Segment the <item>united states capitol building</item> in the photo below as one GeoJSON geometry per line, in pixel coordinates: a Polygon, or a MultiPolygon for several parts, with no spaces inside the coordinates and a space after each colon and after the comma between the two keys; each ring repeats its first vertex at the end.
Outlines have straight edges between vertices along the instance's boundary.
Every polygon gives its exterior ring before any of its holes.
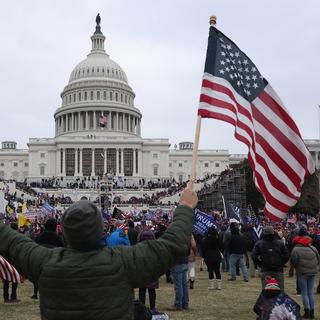
{"type": "MultiPolygon", "coordinates": [[[[63,177],[64,181],[71,181],[88,177],[100,177],[108,172],[115,176],[125,177],[126,181],[134,183],[141,178],[151,179],[162,179],[173,178],[177,181],[184,181],[188,179],[191,169],[193,146],[192,142],[182,142],[170,149],[171,145],[168,138],[150,139],[141,137],[142,112],[134,105],[135,93],[130,86],[126,75],[122,68],[108,56],[105,50],[105,37],[101,31],[100,20],[97,16],[97,23],[95,33],[91,36],[92,48],[86,59],[77,64],[71,72],[68,83],[64,88],[61,94],[61,106],[57,108],[54,114],[55,128],[55,136],[51,138],[29,138],[28,149],[18,149],[15,141],[3,141],[0,151],[0,178],[18,180],[39,181],[43,179],[54,177],[63,177]]],[[[231,164],[243,160],[244,155],[230,155],[228,150],[199,150],[199,157],[197,165],[197,174],[200,178],[213,173],[218,174],[227,168],[231,164]]],[[[318,167],[318,155],[320,151],[320,140],[309,140],[310,148],[318,167]]]]}

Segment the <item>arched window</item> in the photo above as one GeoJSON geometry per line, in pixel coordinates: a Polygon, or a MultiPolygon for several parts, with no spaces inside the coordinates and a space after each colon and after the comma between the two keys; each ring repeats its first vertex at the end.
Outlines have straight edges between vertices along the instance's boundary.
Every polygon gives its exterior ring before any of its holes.
{"type": "Polygon", "coordinates": [[[94,73],[94,67],[92,67],[92,73],[94,73]]]}
{"type": "Polygon", "coordinates": [[[87,98],[87,92],[84,92],[84,99],[86,102],[87,98]]]}
{"type": "Polygon", "coordinates": [[[113,100],[113,93],[111,92],[109,93],[110,99],[111,100],[113,100]]]}
{"type": "Polygon", "coordinates": [[[100,91],[97,91],[97,100],[100,100],[100,91]]]}
{"type": "Polygon", "coordinates": [[[126,94],[125,96],[125,103],[127,104],[128,99],[126,94]]]}
{"type": "Polygon", "coordinates": [[[73,97],[73,102],[76,102],[76,94],[74,92],[73,97]]]}
{"type": "Polygon", "coordinates": [[[100,69],[99,71],[99,66],[97,69],[97,73],[99,73],[100,69]]]}
{"type": "Polygon", "coordinates": [[[118,93],[116,91],[115,96],[115,100],[118,101],[118,93]]]}
{"type": "Polygon", "coordinates": [[[81,92],[79,92],[78,95],[78,100],[81,101],[81,92]]]}
{"type": "Polygon", "coordinates": [[[93,100],[93,91],[91,91],[90,94],[90,99],[93,100]]]}
{"type": "Polygon", "coordinates": [[[106,99],[107,94],[105,90],[103,93],[103,99],[106,100],[106,99]]]}
{"type": "Polygon", "coordinates": [[[123,102],[123,94],[121,93],[120,97],[120,101],[123,102]]]}
{"type": "Polygon", "coordinates": [[[90,70],[89,72],[89,68],[87,68],[87,74],[89,74],[90,70]]]}

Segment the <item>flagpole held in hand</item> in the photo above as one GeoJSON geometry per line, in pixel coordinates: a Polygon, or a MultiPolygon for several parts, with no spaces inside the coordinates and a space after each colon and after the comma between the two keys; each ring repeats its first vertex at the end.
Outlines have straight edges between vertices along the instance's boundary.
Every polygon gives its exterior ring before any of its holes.
{"type": "MultiPolygon", "coordinates": [[[[198,151],[200,135],[201,121],[201,117],[202,116],[198,115],[197,119],[195,135],[193,150],[193,154],[191,170],[190,181],[193,181],[194,183],[196,176],[196,165],[198,158],[198,151]]],[[[215,25],[216,23],[216,16],[212,15],[214,16],[210,16],[210,25],[215,25]]]]}

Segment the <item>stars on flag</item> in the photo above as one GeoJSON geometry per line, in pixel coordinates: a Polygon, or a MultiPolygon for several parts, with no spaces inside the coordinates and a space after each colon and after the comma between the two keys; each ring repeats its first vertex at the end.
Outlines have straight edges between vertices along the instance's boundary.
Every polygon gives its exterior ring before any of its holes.
{"type": "Polygon", "coordinates": [[[243,53],[238,51],[238,48],[231,43],[231,40],[228,44],[228,39],[219,38],[220,50],[217,50],[217,60],[219,64],[220,68],[218,68],[218,74],[222,77],[231,82],[234,87],[239,89],[239,93],[247,98],[251,97],[250,100],[253,100],[257,95],[257,94],[265,85],[263,81],[263,76],[259,72],[253,63],[243,53]]]}

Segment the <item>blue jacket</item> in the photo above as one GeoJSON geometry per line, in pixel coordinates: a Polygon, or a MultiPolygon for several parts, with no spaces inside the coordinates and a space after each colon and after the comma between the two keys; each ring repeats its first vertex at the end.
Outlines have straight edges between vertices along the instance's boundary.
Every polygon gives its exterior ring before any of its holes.
{"type": "Polygon", "coordinates": [[[130,242],[128,237],[124,231],[120,228],[117,228],[106,240],[106,245],[110,247],[119,246],[130,246],[130,242]]]}

